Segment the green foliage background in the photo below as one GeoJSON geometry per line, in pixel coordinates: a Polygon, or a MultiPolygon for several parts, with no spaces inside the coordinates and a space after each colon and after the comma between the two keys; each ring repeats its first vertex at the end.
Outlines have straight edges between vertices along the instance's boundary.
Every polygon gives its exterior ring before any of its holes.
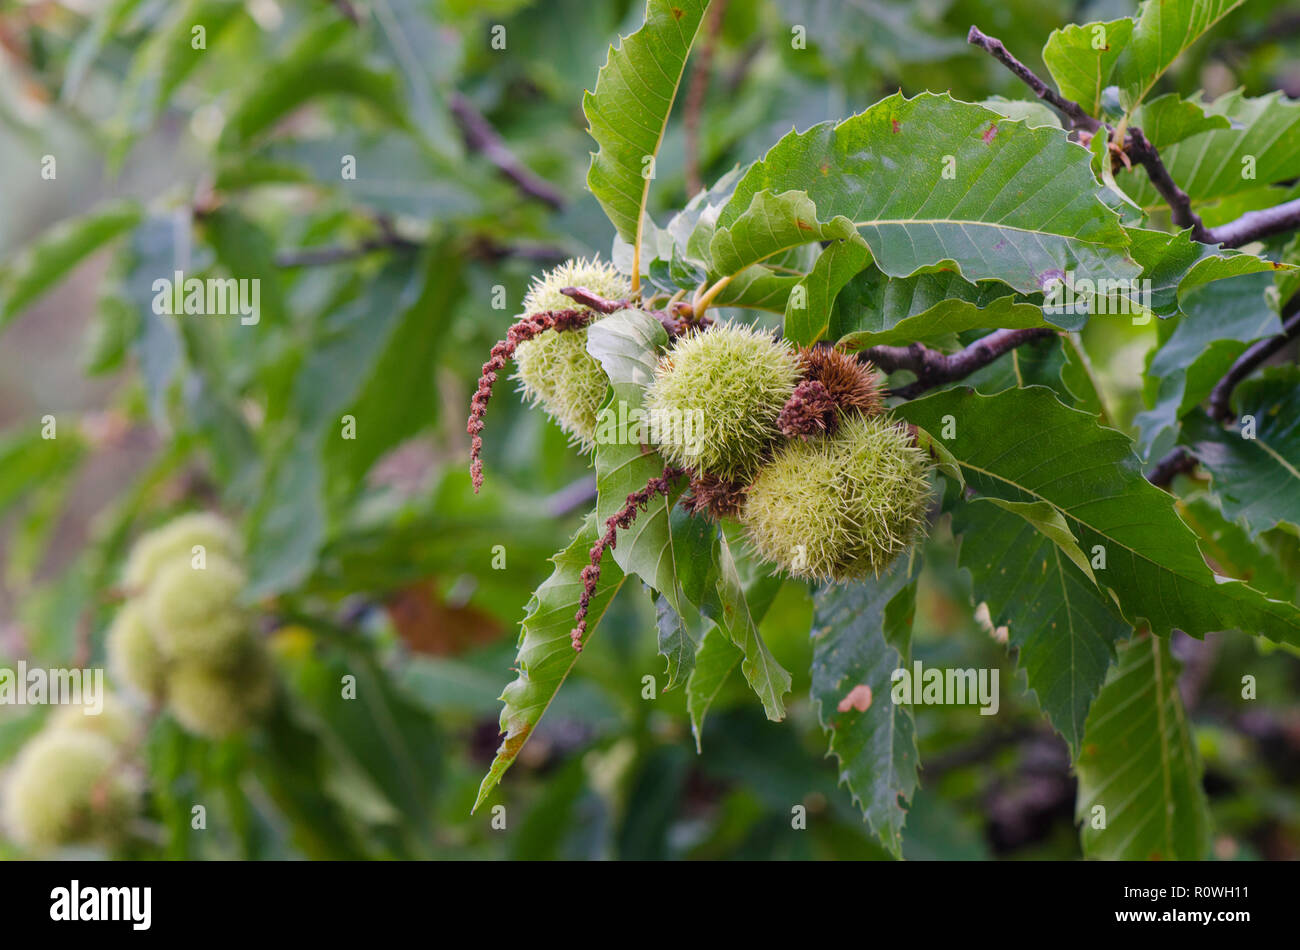
{"type": "MultiPolygon", "coordinates": [[[[117,577],[132,539],[182,510],[212,506],[236,518],[248,538],[255,603],[276,655],[286,698],[263,728],[217,744],[188,736],[166,716],[151,721],[138,756],[150,783],[145,817],[122,857],[886,858],[897,845],[907,858],[1080,857],[1072,747],[1082,789],[1109,768],[1079,736],[1087,704],[1056,733],[1024,686],[1036,616],[1009,624],[1021,670],[972,601],[972,564],[1009,550],[1068,577],[1055,548],[1006,508],[968,505],[939,520],[924,557],[869,590],[821,593],[768,579],[735,538],[721,540],[761,640],[793,679],[783,723],[768,721],[741,674],[718,679],[708,716],[667,680],[657,645],[666,622],[693,625],[702,676],[730,655],[705,616],[673,616],[610,563],[604,581],[616,589],[596,636],[502,784],[470,815],[497,743],[500,689],[512,676],[519,620],[591,507],[588,464],[503,381],[487,415],[485,492],[471,494],[464,419],[480,366],[512,320],[532,274],[571,255],[611,255],[611,223],[586,184],[593,143],[581,106],[616,38],[641,26],[644,5],[616,0],[370,0],[353,4],[295,0],[0,3],[0,428],[0,665],[101,663],[117,577]],[[843,787],[824,732],[841,677],[894,667],[889,650],[929,665],[1000,669],[1000,714],[981,718],[974,707],[917,707],[913,756],[922,768],[904,825],[894,786],[869,773],[843,787]],[[261,323],[155,315],[151,281],[173,273],[261,278],[261,323]],[[460,127],[467,111],[486,117],[515,158],[558,195],[557,206],[522,195],[460,127]],[[895,630],[898,591],[915,589],[915,624],[872,655],[835,654],[857,622],[895,630]],[[358,700],[339,700],[343,675],[356,676],[358,700]],[[192,805],[206,805],[208,830],[190,829],[192,805]],[[356,440],[338,437],[342,416],[356,417],[356,440]],[[192,49],[192,24],[206,25],[206,49],[192,49]],[[494,804],[506,805],[506,830],[492,828],[494,804]],[[41,438],[44,415],[57,419],[58,438],[41,438]],[[807,809],[807,831],[790,827],[797,805],[807,809]],[[44,156],[55,157],[57,178],[41,178],[44,156]]],[[[1039,51],[1054,28],[1134,14],[1128,2],[735,0],[725,8],[695,136],[675,113],[657,156],[649,213],[661,225],[690,198],[689,175],[707,185],[764,154],[784,133],[859,112],[892,93],[934,91],[968,101],[1027,98],[1017,80],[964,39],[974,22],[1046,75],[1039,51]]],[[[1243,274],[1181,299],[1180,321],[1091,320],[1071,347],[1031,344],[967,380],[984,394],[1044,381],[1075,406],[1088,397],[1153,460],[1186,429],[1200,443],[1224,440],[1194,409],[1247,341],[1276,331],[1271,274],[1243,274]],[[1169,371],[1143,375],[1156,343],[1169,371]],[[1223,333],[1224,307],[1250,328],[1223,333]]],[[[1300,856],[1300,746],[1295,716],[1300,660],[1251,637],[1213,634],[1203,643],[1176,633],[1159,657],[1184,664],[1181,682],[1160,682],[1162,704],[1180,686],[1200,755],[1217,859],[1300,856]],[[1259,700],[1240,700],[1240,677],[1257,677],[1259,700]]],[[[1249,507],[1269,488],[1300,498],[1296,485],[1229,444],[1211,474],[1231,484],[1233,466],[1264,483],[1210,496],[1203,480],[1183,492],[1177,509],[1228,573],[1281,601],[1295,602],[1300,555],[1294,532],[1249,507]]],[[[1232,11],[1162,79],[1157,92],[1300,95],[1300,33],[1284,2],[1256,0],[1232,11]]],[[[837,313],[832,335],[871,344],[917,340],[898,312],[876,324],[837,313]]],[[[39,727],[44,711],[0,707],[0,769],[39,727]]],[[[1231,219],[1260,199],[1198,179],[1207,225],[1231,219]]],[[[1079,640],[1102,653],[1132,632],[1100,603],[1079,640]]],[[[1300,130],[1287,125],[1275,166],[1292,198],[1300,130]]],[[[986,585],[975,593],[995,611],[1031,606],[1022,589],[986,585]]],[[[1251,385],[1294,407],[1295,380],[1280,368],[1251,385]]],[[[1158,194],[1126,177],[1156,228],[1168,224],[1158,194]]],[[[937,435],[945,403],[926,401],[907,418],[937,435]]],[[[1152,663],[1133,641],[1111,677],[1152,663]]],[[[723,212],[736,249],[747,223],[723,212]]],[[[1170,169],[1200,167],[1170,148],[1170,169]]],[[[753,261],[714,253],[737,270],[753,261]]]]}

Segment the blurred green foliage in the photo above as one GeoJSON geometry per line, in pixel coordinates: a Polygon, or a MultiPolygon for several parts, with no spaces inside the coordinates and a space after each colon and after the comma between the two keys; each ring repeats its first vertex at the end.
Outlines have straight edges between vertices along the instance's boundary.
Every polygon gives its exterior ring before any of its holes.
{"type": "MultiPolygon", "coordinates": [[[[812,600],[802,585],[783,585],[760,624],[764,639],[795,679],[788,722],[769,723],[738,675],[725,684],[694,751],[683,690],[664,692],[653,605],[638,581],[623,585],[590,648],[491,804],[505,803],[505,830],[470,808],[497,741],[497,718],[524,606],[586,510],[587,463],[503,382],[490,407],[484,493],[470,493],[464,418],[480,366],[515,314],[532,274],[571,255],[610,254],[610,224],[584,185],[592,146],[580,105],[615,37],[640,25],[642,4],[617,0],[247,0],[20,2],[0,4],[0,248],[6,255],[0,346],[1,663],[101,664],[124,554],[139,533],[191,507],[215,507],[241,520],[252,557],[252,591],[281,671],[281,700],[263,728],[219,743],[189,737],[168,717],[148,718],[138,755],[150,792],[140,828],[119,856],[147,858],[886,858],[843,788],[808,697],[812,600]],[[176,320],[153,312],[154,280],[178,270],[189,276],[261,279],[259,324],[223,317],[176,320]],[[559,208],[525,196],[465,129],[466,114],[489,123],[516,161],[561,197],[559,208]],[[356,701],[339,701],[343,676],[356,676],[356,701]],[[58,439],[41,438],[43,415],[57,418],[58,439]],[[338,438],[345,416],[356,419],[356,440],[338,438]],[[73,218],[63,240],[33,242],[73,218]],[[807,831],[791,829],[795,806],[807,809],[807,831]],[[207,808],[206,829],[191,827],[197,804],[207,808]]],[[[676,118],[659,153],[651,210],[658,217],[688,200],[688,173],[707,183],[764,152],[783,132],[858,111],[893,91],[953,90],[957,98],[1024,97],[1013,77],[964,41],[972,22],[997,35],[1036,69],[1045,35],[1062,24],[1131,14],[1128,2],[762,0],[729,3],[712,57],[695,145],[676,118]]],[[[978,619],[944,518],[921,576],[912,655],[927,665],[998,668],[1007,687],[993,722],[970,707],[917,708],[922,784],[907,817],[907,858],[1078,857],[1073,778],[1065,743],[1044,724],[1004,648],[978,619]]],[[[1207,646],[1174,639],[1196,673],[1196,722],[1221,859],[1300,855],[1300,745],[1277,721],[1295,708],[1239,700],[1241,671],[1260,677],[1260,695],[1296,696],[1300,662],[1280,652],[1264,663],[1251,639],[1213,636],[1207,646]]],[[[1283,1],[1256,0],[1235,11],[1164,80],[1168,91],[1300,92],[1297,32],[1283,1]]],[[[1114,421],[1126,425],[1142,407],[1141,370],[1156,331],[1097,321],[1084,334],[1114,421]]],[[[41,722],[42,712],[0,707],[0,763],[8,762],[41,722]]],[[[1295,599],[1295,537],[1271,533],[1284,560],[1277,595],[1295,599]]],[[[1212,503],[1194,513],[1223,520],[1212,503]]]]}

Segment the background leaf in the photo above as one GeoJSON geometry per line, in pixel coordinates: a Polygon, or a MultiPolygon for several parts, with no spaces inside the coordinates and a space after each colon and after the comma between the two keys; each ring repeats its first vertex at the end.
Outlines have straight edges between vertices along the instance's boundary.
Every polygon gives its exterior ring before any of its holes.
{"type": "Polygon", "coordinates": [[[1170,654],[1168,639],[1141,634],[1119,649],[1119,661],[1089,714],[1083,752],[1074,764],[1080,781],[1075,820],[1082,822],[1082,838],[1085,856],[1116,860],[1202,860],[1208,855],[1210,818],[1201,780],[1202,766],[1177,686],[1178,665],[1170,654]],[[1105,829],[1092,828],[1093,808],[1105,808],[1105,829]]]}
{"type": "MultiPolygon", "coordinates": [[[[897,94],[846,120],[788,134],[743,176],[717,221],[718,230],[730,228],[744,217],[757,193],[805,190],[823,224],[843,215],[859,229],[882,272],[899,278],[948,261],[968,280],[999,280],[1022,292],[1038,292],[1051,274],[1075,271],[1090,277],[1126,280],[1138,272],[1124,250],[1127,242],[1113,212],[1102,203],[1087,153],[1065,139],[1063,131],[1029,127],[972,104],[959,102],[948,96],[925,93],[909,99],[897,94]]],[[[757,233],[763,219],[748,217],[757,233]]]]}
{"type": "Polygon", "coordinates": [[[90,255],[135,226],[141,220],[142,210],[133,202],[121,202],[108,205],[83,217],[63,222],[53,228],[0,271],[0,329],[50,289],[90,255]]]}
{"type": "Polygon", "coordinates": [[[598,146],[588,174],[588,184],[622,239],[638,245],[652,177],[647,176],[646,159],[654,160],[658,154],[672,106],[682,80],[687,59],[709,3],[696,0],[647,0],[644,26],[610,49],[608,60],[599,72],[594,91],[584,94],[583,109],[598,146]]]}
{"type": "MultiPolygon", "coordinates": [[[[503,690],[500,724],[504,738],[477,793],[474,810],[480,806],[512,764],[581,655],[572,648],[570,636],[584,586],[580,573],[590,562],[589,553],[600,534],[595,517],[589,516],[568,547],[555,555],[553,573],[534,593],[521,629],[516,666],[519,676],[503,690]]],[[[601,579],[589,606],[586,643],[594,633],[601,618],[625,577],[611,558],[602,563],[601,579]]]]}
{"type": "Polygon", "coordinates": [[[1215,577],[1197,551],[1191,534],[1173,510],[1171,498],[1145,480],[1129,439],[1115,430],[1099,427],[1089,415],[1065,407],[1045,388],[1034,387],[985,397],[967,389],[944,392],[902,405],[895,411],[931,433],[941,432],[945,415],[956,420],[957,438],[943,440],[964,471],[968,485],[976,491],[1014,501],[1048,501],[1062,511],[1085,552],[1099,545],[1105,550],[1106,568],[1097,572],[1097,580],[1113,594],[1130,624],[1146,621],[1159,636],[1166,636],[1176,627],[1194,636],[1236,628],[1280,642],[1300,643],[1300,611],[1292,604],[1271,600],[1243,584],[1215,577]]]}
{"type": "Polygon", "coordinates": [[[898,558],[883,577],[857,583],[825,585],[817,590],[813,626],[812,695],[832,753],[839,763],[841,784],[847,785],[864,818],[880,840],[896,856],[900,856],[906,807],[917,787],[918,751],[910,706],[892,702],[893,671],[910,667],[911,631],[920,558],[898,558]]]}
{"type": "Polygon", "coordinates": [[[1300,375],[1292,368],[1278,368],[1259,378],[1242,383],[1233,394],[1239,418],[1227,429],[1213,422],[1203,413],[1195,413],[1186,422],[1184,439],[1195,456],[1212,474],[1214,491],[1228,519],[1244,522],[1254,536],[1281,524],[1300,526],[1300,375]],[[1247,439],[1240,420],[1248,415],[1254,418],[1254,436],[1247,439]]]}

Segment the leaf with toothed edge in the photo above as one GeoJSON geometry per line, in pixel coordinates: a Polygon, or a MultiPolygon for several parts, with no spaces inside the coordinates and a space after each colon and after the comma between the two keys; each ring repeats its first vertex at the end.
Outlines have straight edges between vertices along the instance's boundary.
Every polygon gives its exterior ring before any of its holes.
{"type": "Polygon", "coordinates": [[[1076,807],[1085,857],[1112,860],[1203,860],[1209,853],[1211,818],[1202,782],[1202,767],[1193,732],[1178,687],[1179,664],[1171,656],[1168,639],[1140,633],[1120,649],[1118,661],[1089,714],[1082,752],[1074,763],[1079,782],[1076,807]],[[1094,826],[1097,807],[1104,808],[1104,827],[1094,826]]]}
{"type": "Polygon", "coordinates": [[[1222,18],[1246,0],[1145,0],[1138,9],[1132,30],[1114,64],[1112,81],[1120,87],[1120,101],[1130,113],[1142,102],[1160,78],[1183,52],[1192,46],[1222,18]]]}
{"type": "Polygon", "coordinates": [[[826,336],[830,326],[832,310],[838,296],[847,283],[866,267],[871,260],[870,249],[855,231],[851,237],[831,242],[818,258],[812,270],[799,281],[800,293],[792,292],[787,302],[782,336],[799,346],[809,346],[826,336]]]}
{"type": "Polygon", "coordinates": [[[838,295],[831,311],[828,337],[847,350],[857,350],[876,345],[905,345],[916,342],[943,347],[959,333],[974,329],[1014,329],[1045,328],[1052,324],[1064,327],[1078,326],[1087,318],[1074,315],[1045,314],[1040,303],[1030,302],[1007,286],[993,281],[975,285],[950,271],[921,274],[905,278],[888,277],[877,268],[869,266],[848,280],[838,295]]]}
{"type": "MultiPolygon", "coordinates": [[[[510,767],[581,655],[573,649],[570,637],[584,589],[582,570],[590,564],[590,551],[602,533],[594,516],[590,514],[569,545],[552,558],[555,567],[549,578],[534,592],[521,627],[516,665],[518,677],[503,690],[500,724],[504,738],[479,790],[472,810],[477,810],[510,767]]],[[[611,558],[604,558],[599,584],[588,606],[586,644],[607,608],[626,577],[611,558]]]]}
{"type": "Polygon", "coordinates": [[[1045,714],[1076,756],[1081,746],[1086,717],[1114,659],[1115,645],[1132,631],[1110,600],[1053,541],[1015,513],[987,504],[958,504],[953,511],[953,532],[959,537],[958,562],[971,576],[974,601],[987,604],[992,625],[1008,629],[1008,647],[1017,650],[1017,662],[1045,714]]]}
{"type": "MultiPolygon", "coordinates": [[[[686,685],[687,704],[697,751],[700,751],[705,717],[731,674],[746,655],[726,630],[713,623],[705,632],[696,655],[695,665],[686,685]]],[[[755,626],[761,623],[783,583],[781,575],[770,573],[767,565],[742,551],[736,558],[736,566],[749,616],[755,626]]],[[[704,584],[718,584],[718,571],[712,571],[700,581],[704,584]]]]}
{"type": "Polygon", "coordinates": [[[803,132],[790,132],[745,173],[719,215],[711,247],[723,253],[722,261],[733,266],[787,247],[801,220],[810,241],[837,236],[847,222],[861,234],[881,271],[898,278],[946,266],[956,270],[968,281],[998,280],[1023,293],[1039,292],[1051,278],[1073,272],[1091,279],[1130,280],[1139,270],[1126,251],[1128,240],[1114,211],[1102,201],[1102,190],[1093,175],[1088,151],[1069,141],[1062,129],[1028,126],[982,107],[926,92],[908,100],[898,93],[839,123],[823,123],[803,132]]]}
{"type": "Polygon", "coordinates": [[[1278,367],[1238,386],[1233,396],[1237,411],[1230,428],[1224,428],[1199,411],[1188,419],[1183,441],[1212,477],[1211,487],[1228,519],[1246,525],[1252,537],[1279,525],[1300,526],[1300,371],[1293,367],[1278,367]]]}
{"type": "Polygon", "coordinates": [[[986,501],[1022,518],[1056,546],[1060,553],[1064,555],[1096,585],[1096,579],[1089,561],[1080,548],[1077,541],[1063,515],[1055,506],[1045,502],[1016,502],[989,496],[977,496],[971,501],[986,501]]]}
{"type": "Polygon", "coordinates": [[[725,536],[718,534],[715,554],[717,565],[717,584],[712,591],[707,592],[701,607],[705,614],[719,626],[742,653],[741,668],[747,681],[762,703],[768,719],[779,722],[786,714],[783,696],[791,690],[792,680],[790,674],[781,666],[763,640],[747,601],[736,563],[725,536]]]}
{"type": "MultiPolygon", "coordinates": [[[[595,458],[597,482],[597,516],[601,524],[624,507],[630,494],[643,490],[651,479],[661,477],[667,463],[647,445],[651,434],[644,415],[645,389],[653,377],[659,351],[668,344],[667,334],[659,320],[639,310],[623,310],[596,322],[588,328],[587,351],[600,362],[611,383],[610,395],[598,413],[595,458]]],[[[655,495],[627,529],[619,529],[612,555],[624,572],[636,575],[658,592],[678,616],[684,616],[691,607],[680,578],[694,565],[707,562],[710,550],[702,537],[679,522],[676,527],[670,514],[684,487],[680,478],[667,496],[655,495]]],[[[668,690],[686,679],[694,662],[697,645],[688,626],[681,625],[660,643],[667,664],[668,690]]]]}
{"type": "Polygon", "coordinates": [[[1112,21],[1069,25],[1055,30],[1050,34],[1042,51],[1042,58],[1062,95],[1067,99],[1078,102],[1086,114],[1093,116],[1101,115],[1103,91],[1109,83],[1109,76],[1133,30],[1134,22],[1127,17],[1112,21]]]}
{"type": "Polygon", "coordinates": [[[598,149],[592,157],[587,184],[624,241],[640,244],[653,168],[685,70],[687,60],[709,4],[700,0],[647,0],[644,25],[611,49],[606,63],[599,71],[594,91],[584,94],[583,108],[598,149]]]}
{"type": "Polygon", "coordinates": [[[755,566],[749,563],[743,576],[726,535],[719,526],[701,516],[690,515],[677,508],[671,515],[673,533],[687,546],[707,554],[685,563],[680,578],[686,596],[722,633],[730,648],[718,641],[708,644],[702,641],[692,664],[702,656],[710,665],[697,676],[694,667],[687,681],[688,706],[698,747],[704,714],[737,661],[749,685],[760,699],[768,718],[775,721],[785,718],[783,695],[791,690],[791,676],[772,655],[757,627],[781,583],[778,579],[757,576],[755,566]],[[724,661],[730,651],[730,666],[724,661]]]}
{"type": "Polygon", "coordinates": [[[813,645],[811,696],[817,707],[818,718],[829,739],[829,752],[840,762],[839,783],[846,785],[872,831],[896,857],[901,857],[901,834],[909,803],[918,785],[918,752],[911,706],[893,702],[893,674],[910,664],[910,640],[921,559],[919,553],[898,558],[881,577],[850,584],[821,585],[814,596],[813,645]]]}
{"type": "Polygon", "coordinates": [[[1100,545],[1106,556],[1106,569],[1097,571],[1097,581],[1113,595],[1125,618],[1135,627],[1145,620],[1157,635],[1168,636],[1174,627],[1198,638],[1208,632],[1239,630],[1281,643],[1300,644],[1300,610],[1293,604],[1272,600],[1247,585],[1215,575],[1199,553],[1193,534],[1175,513],[1172,497],[1146,481],[1130,438],[1115,430],[1099,426],[1091,415],[1063,406],[1047,388],[1033,387],[984,396],[969,389],[949,390],[898,406],[896,413],[932,433],[941,430],[945,415],[956,421],[956,437],[943,440],[976,492],[1010,501],[1047,501],[1061,511],[1083,550],[1091,552],[1100,545]]]}

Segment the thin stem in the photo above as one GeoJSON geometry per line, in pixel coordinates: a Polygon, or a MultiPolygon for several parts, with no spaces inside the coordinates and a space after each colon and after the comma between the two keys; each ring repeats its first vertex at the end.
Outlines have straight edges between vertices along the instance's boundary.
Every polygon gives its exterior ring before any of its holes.
{"type": "Polygon", "coordinates": [[[1181,229],[1192,228],[1192,239],[1202,242],[1212,242],[1212,236],[1192,208],[1191,198],[1173,180],[1155,148],[1138,127],[1131,127],[1128,132],[1126,152],[1142,165],[1153,185],[1170,207],[1173,222],[1181,229]]]}
{"type": "Polygon", "coordinates": [[[1079,103],[1067,99],[1052,89],[1031,70],[1012,55],[1001,41],[984,33],[973,25],[968,34],[968,43],[984,49],[1026,84],[1039,97],[1059,112],[1071,123],[1072,127],[1094,133],[1102,127],[1102,123],[1085,112],[1079,103]]]}
{"type": "Polygon", "coordinates": [[[734,275],[729,275],[720,279],[702,293],[697,295],[692,304],[692,312],[697,319],[703,316],[706,310],[711,306],[713,301],[717,296],[733,279],[734,275]]]}
{"type": "Polygon", "coordinates": [[[559,289],[561,294],[568,297],[576,302],[602,314],[611,314],[618,310],[627,308],[631,303],[626,300],[612,300],[604,298],[585,288],[577,287],[567,287],[559,289]]]}
{"type": "Polygon", "coordinates": [[[1231,405],[1231,396],[1236,386],[1269,358],[1280,350],[1290,341],[1300,335],[1300,294],[1291,299],[1284,313],[1286,317],[1281,334],[1256,342],[1243,353],[1212,390],[1209,401],[1209,413],[1220,422],[1229,422],[1235,417],[1231,405]]]}
{"type": "Polygon", "coordinates": [[[475,108],[468,98],[457,92],[453,92],[448,99],[449,108],[457,120],[469,148],[481,154],[524,195],[558,210],[564,206],[564,198],[555,188],[528,169],[510,150],[502,138],[483,115],[475,108]]]}

